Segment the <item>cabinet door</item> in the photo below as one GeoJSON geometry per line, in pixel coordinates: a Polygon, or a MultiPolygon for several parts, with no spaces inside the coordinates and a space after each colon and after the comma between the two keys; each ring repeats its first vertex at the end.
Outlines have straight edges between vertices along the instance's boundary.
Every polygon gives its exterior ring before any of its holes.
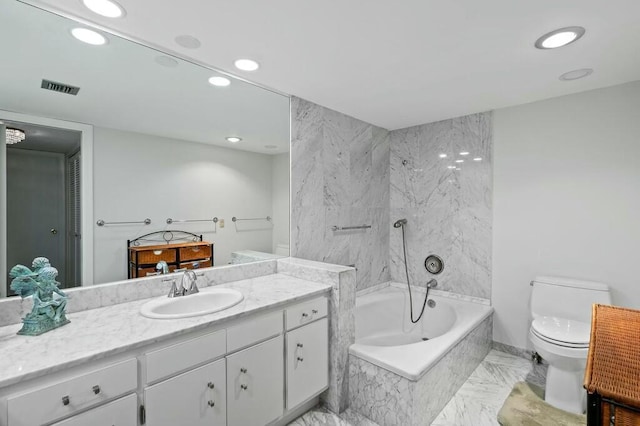
{"type": "Polygon", "coordinates": [[[234,354],[227,357],[227,388],[228,426],[259,426],[264,425],[283,415],[284,374],[283,343],[283,335],[277,337],[234,354]]]}
{"type": "Polygon", "coordinates": [[[84,413],[63,421],[56,423],[51,426],[85,426],[89,425],[94,426],[137,426],[137,396],[133,394],[100,407],[92,409],[84,413]]]}
{"type": "Polygon", "coordinates": [[[150,426],[174,426],[178,425],[201,426],[222,426],[226,424],[225,360],[223,359],[187,372],[144,389],[144,395],[146,414],[146,423],[150,426]]]}
{"type": "Polygon", "coordinates": [[[328,328],[326,318],[287,333],[287,409],[290,410],[326,388],[328,384],[328,328]]]}

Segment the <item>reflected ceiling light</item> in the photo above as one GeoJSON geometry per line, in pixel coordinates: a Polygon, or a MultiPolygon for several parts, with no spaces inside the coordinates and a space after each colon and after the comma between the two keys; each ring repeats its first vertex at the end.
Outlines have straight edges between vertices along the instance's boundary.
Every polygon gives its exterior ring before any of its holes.
{"type": "Polygon", "coordinates": [[[155,59],[156,63],[166,67],[173,68],[177,67],[179,64],[177,60],[168,56],[162,55],[161,56],[157,56],[155,59]]]}
{"type": "Polygon", "coordinates": [[[459,171],[462,169],[458,167],[457,166],[455,170],[459,171]]]}
{"type": "Polygon", "coordinates": [[[581,69],[570,71],[561,75],[559,78],[562,81],[570,81],[580,79],[588,76],[592,74],[593,73],[593,69],[589,68],[583,68],[585,69],[581,69]]]}
{"type": "Polygon", "coordinates": [[[477,162],[482,160],[482,159],[481,157],[480,157],[473,158],[473,161],[477,161],[477,162]]]}
{"type": "Polygon", "coordinates": [[[462,163],[465,161],[461,159],[459,159],[454,161],[457,163],[462,163]]]}
{"type": "Polygon", "coordinates": [[[259,68],[259,64],[257,62],[250,59],[239,59],[234,62],[235,67],[243,71],[254,71],[258,69],[259,68]]]}
{"type": "Polygon", "coordinates": [[[235,143],[240,142],[242,139],[239,137],[229,136],[231,137],[226,137],[226,139],[228,142],[235,143]]]}
{"type": "Polygon", "coordinates": [[[208,79],[209,83],[215,86],[221,87],[225,87],[230,85],[231,81],[227,78],[219,76],[215,76],[208,79]]]}
{"type": "Polygon", "coordinates": [[[276,145],[264,145],[264,148],[272,150],[272,149],[276,149],[279,147],[276,145]]]}
{"type": "Polygon", "coordinates": [[[6,144],[10,145],[18,143],[22,141],[26,138],[25,132],[19,129],[7,127],[6,130],[6,144]]]}
{"type": "Polygon", "coordinates": [[[198,48],[202,45],[201,44],[200,40],[192,36],[188,35],[179,35],[174,39],[177,44],[185,48],[194,49],[198,48]]]}
{"type": "Polygon", "coordinates": [[[107,39],[101,34],[95,31],[91,30],[87,28],[75,28],[71,30],[71,34],[77,39],[85,43],[93,45],[103,45],[107,43],[107,39]]]}
{"type": "Polygon", "coordinates": [[[585,28],[578,26],[573,26],[571,27],[567,27],[555,30],[540,37],[535,43],[535,47],[542,49],[552,49],[561,47],[569,44],[577,40],[583,36],[585,32],[585,28]]]}
{"type": "Polygon", "coordinates": [[[457,167],[455,166],[451,165],[446,167],[449,169],[454,169],[457,167]]]}
{"type": "Polygon", "coordinates": [[[447,158],[447,154],[443,153],[441,153],[440,155],[439,153],[439,158],[447,158]]]}
{"type": "Polygon", "coordinates": [[[125,13],[122,7],[116,3],[110,0],[82,0],[83,4],[90,10],[95,13],[105,17],[112,18],[118,18],[123,17],[125,13]]]}
{"type": "Polygon", "coordinates": [[[466,151],[463,151],[459,153],[459,155],[464,156],[468,155],[470,153],[466,151]]]}

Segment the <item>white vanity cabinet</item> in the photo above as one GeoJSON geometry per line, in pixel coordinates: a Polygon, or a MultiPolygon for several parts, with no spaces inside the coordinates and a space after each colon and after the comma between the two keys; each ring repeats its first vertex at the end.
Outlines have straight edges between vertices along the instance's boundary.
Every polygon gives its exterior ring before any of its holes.
{"type": "Polygon", "coordinates": [[[137,418],[138,406],[137,397],[134,393],[115,401],[93,409],[60,422],[56,423],[53,426],[137,426],[138,423],[137,418]]]}
{"type": "Polygon", "coordinates": [[[144,400],[146,416],[146,423],[150,426],[173,426],[178,425],[201,426],[224,426],[226,422],[226,400],[225,359],[213,362],[148,387],[144,388],[144,400]]]}
{"type": "Polygon", "coordinates": [[[227,357],[227,405],[228,409],[227,418],[227,426],[265,425],[278,418],[283,414],[284,406],[284,381],[283,336],[281,335],[265,342],[240,351],[227,357]]]}

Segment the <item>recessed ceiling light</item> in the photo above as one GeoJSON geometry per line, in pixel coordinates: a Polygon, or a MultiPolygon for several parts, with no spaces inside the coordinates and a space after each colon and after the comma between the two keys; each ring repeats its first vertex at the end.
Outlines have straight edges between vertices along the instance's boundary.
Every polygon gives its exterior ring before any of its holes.
{"type": "Polygon", "coordinates": [[[535,47],[542,49],[552,49],[561,47],[569,44],[577,40],[583,36],[585,32],[585,28],[578,26],[573,26],[571,27],[567,27],[555,30],[540,37],[535,43],[535,47]]]}
{"type": "Polygon", "coordinates": [[[272,150],[272,149],[276,149],[279,147],[276,145],[264,145],[264,148],[272,150]]]}
{"type": "Polygon", "coordinates": [[[449,169],[454,169],[457,167],[455,166],[451,165],[446,167],[449,169]]]}
{"type": "Polygon", "coordinates": [[[234,62],[235,67],[241,70],[246,71],[254,71],[258,69],[259,68],[259,64],[257,62],[250,59],[239,59],[234,62]]]}
{"type": "Polygon", "coordinates": [[[87,28],[75,28],[71,30],[71,34],[77,39],[88,44],[95,45],[103,45],[107,43],[107,39],[101,34],[95,31],[91,30],[87,28]]]}
{"type": "Polygon", "coordinates": [[[84,5],[90,10],[95,13],[105,17],[112,18],[119,18],[125,16],[125,11],[121,6],[114,2],[110,0],[82,0],[84,5]]]}
{"type": "Polygon", "coordinates": [[[457,166],[455,170],[459,171],[462,169],[458,167],[457,166]]]}
{"type": "Polygon", "coordinates": [[[174,38],[175,42],[179,45],[185,48],[194,49],[199,48],[201,45],[201,41],[196,38],[192,36],[188,35],[181,35],[174,38]]]}
{"type": "Polygon", "coordinates": [[[440,155],[439,153],[439,158],[447,158],[447,154],[443,153],[441,153],[440,155]]]}
{"type": "Polygon", "coordinates": [[[465,161],[461,159],[459,159],[454,161],[457,163],[462,163],[465,161]]]}
{"type": "Polygon", "coordinates": [[[227,78],[219,76],[215,76],[208,79],[209,83],[215,86],[221,87],[225,87],[230,85],[231,81],[227,78]]]}
{"type": "Polygon", "coordinates": [[[473,161],[480,161],[483,159],[480,157],[475,157],[477,158],[473,158],[473,161]]]}
{"type": "Polygon", "coordinates": [[[463,151],[459,153],[459,155],[464,156],[468,155],[470,153],[466,151],[463,151]]]}
{"type": "Polygon", "coordinates": [[[155,59],[156,62],[161,65],[166,67],[173,68],[177,67],[179,64],[177,60],[168,56],[167,56],[161,55],[163,56],[157,56],[155,59]]]}
{"type": "Polygon", "coordinates": [[[570,81],[580,79],[588,76],[592,74],[593,73],[593,69],[589,68],[586,68],[582,69],[574,70],[563,74],[558,78],[562,81],[570,81]]]}
{"type": "Polygon", "coordinates": [[[226,137],[226,139],[228,142],[235,143],[240,142],[242,139],[239,137],[235,137],[229,136],[231,137],[226,137]]]}

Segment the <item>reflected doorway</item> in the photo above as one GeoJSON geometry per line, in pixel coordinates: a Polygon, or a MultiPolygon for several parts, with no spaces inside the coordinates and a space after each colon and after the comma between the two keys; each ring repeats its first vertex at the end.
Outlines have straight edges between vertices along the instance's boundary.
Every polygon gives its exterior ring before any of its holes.
{"type": "MultiPolygon", "coordinates": [[[[58,269],[58,280],[62,289],[81,285],[81,200],[80,196],[81,132],[14,121],[2,120],[8,128],[18,129],[24,133],[25,139],[15,144],[6,144],[7,244],[7,273],[16,263],[30,266],[34,257],[43,256],[49,258],[52,265],[58,269]]],[[[7,288],[8,296],[13,293],[7,288]]],[[[7,286],[11,283],[8,277],[7,286]]]]}

